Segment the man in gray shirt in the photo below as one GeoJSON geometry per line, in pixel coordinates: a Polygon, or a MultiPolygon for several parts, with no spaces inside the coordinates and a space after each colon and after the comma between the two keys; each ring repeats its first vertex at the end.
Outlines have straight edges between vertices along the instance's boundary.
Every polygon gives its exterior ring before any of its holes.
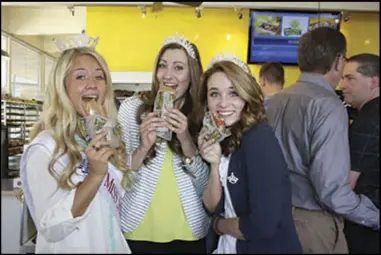
{"type": "Polygon", "coordinates": [[[277,93],[282,90],[285,82],[284,73],[284,69],[281,63],[275,62],[265,62],[261,67],[259,73],[259,84],[261,88],[262,92],[264,96],[264,106],[266,110],[268,101],[271,97],[277,93]]]}
{"type": "Polygon", "coordinates": [[[269,100],[267,112],[268,121],[273,127],[281,146],[288,165],[292,187],[292,200],[294,208],[294,218],[297,229],[304,253],[347,253],[348,249],[343,231],[343,217],[350,221],[372,228],[379,232],[379,210],[366,196],[355,194],[349,186],[350,157],[348,137],[348,115],[342,103],[335,93],[334,89],[340,81],[345,63],[346,45],[346,40],[342,32],[326,27],[321,27],[308,32],[301,37],[298,46],[298,62],[301,73],[298,81],[290,87],[283,90],[275,95],[269,100]]]}

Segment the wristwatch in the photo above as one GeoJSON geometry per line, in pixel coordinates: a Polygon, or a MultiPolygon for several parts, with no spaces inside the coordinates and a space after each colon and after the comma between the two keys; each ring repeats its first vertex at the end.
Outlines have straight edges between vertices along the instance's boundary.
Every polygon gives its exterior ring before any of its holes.
{"type": "Polygon", "coordinates": [[[194,156],[190,158],[191,157],[184,157],[183,160],[183,165],[188,166],[192,164],[197,156],[199,155],[199,154],[198,150],[194,156]]]}
{"type": "Polygon", "coordinates": [[[184,158],[183,162],[185,165],[189,165],[193,163],[194,159],[195,156],[191,158],[187,157],[184,158]]]}

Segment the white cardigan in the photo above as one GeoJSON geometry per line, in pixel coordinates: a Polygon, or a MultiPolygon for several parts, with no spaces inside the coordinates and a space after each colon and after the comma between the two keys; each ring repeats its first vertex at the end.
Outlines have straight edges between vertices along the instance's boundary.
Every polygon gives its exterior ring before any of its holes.
{"type": "MultiPolygon", "coordinates": [[[[198,155],[195,159],[186,169],[196,177],[194,178],[184,172],[182,158],[176,154],[173,154],[173,164],[180,198],[182,203],[186,218],[194,235],[200,239],[206,236],[209,225],[209,219],[204,210],[202,204],[202,197],[203,191],[207,183],[209,174],[209,167],[198,155]]],[[[125,193],[122,201],[121,210],[121,223],[123,232],[128,233],[136,229],[142,220],[151,202],[161,170],[164,161],[166,142],[156,142],[156,157],[151,160],[147,166],[143,165],[138,169],[135,180],[131,191],[125,193]]],[[[133,96],[124,100],[119,109],[119,121],[122,127],[126,144],[126,149],[128,154],[132,153],[140,146],[140,140],[139,125],[136,120],[136,114],[139,107],[142,103],[141,99],[135,96],[133,96]]]]}

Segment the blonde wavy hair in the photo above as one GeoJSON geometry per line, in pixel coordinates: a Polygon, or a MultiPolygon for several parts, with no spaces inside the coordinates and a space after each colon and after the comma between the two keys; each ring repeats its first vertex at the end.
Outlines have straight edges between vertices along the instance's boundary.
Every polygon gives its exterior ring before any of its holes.
{"type": "MultiPolygon", "coordinates": [[[[91,48],[85,47],[70,49],[63,52],[56,63],[50,77],[50,82],[45,90],[45,94],[43,108],[40,119],[33,127],[30,134],[30,140],[34,139],[39,133],[46,130],[50,133],[56,142],[56,146],[53,154],[53,158],[49,165],[49,171],[56,180],[59,188],[70,190],[76,187],[71,179],[82,159],[80,152],[80,148],[74,137],[76,133],[78,117],[77,113],[66,91],[65,80],[72,65],[74,57],[85,55],[89,55],[96,59],[103,71],[107,85],[107,94],[103,105],[106,113],[107,117],[117,122],[117,110],[115,104],[110,73],[108,66],[104,59],[101,55],[91,48]],[[58,159],[65,154],[69,157],[69,164],[62,172],[59,176],[54,169],[54,165],[58,159]]],[[[109,161],[111,163],[123,173],[122,185],[125,189],[131,187],[130,171],[127,167],[126,162],[126,151],[125,144],[122,133],[118,132],[120,146],[109,161]]]]}
{"type": "Polygon", "coordinates": [[[231,133],[233,134],[221,142],[222,153],[227,156],[239,148],[244,132],[256,126],[257,124],[266,120],[264,105],[264,97],[260,87],[255,78],[251,74],[247,73],[239,66],[229,61],[222,61],[214,64],[201,76],[201,84],[199,92],[199,97],[201,104],[200,108],[193,110],[198,113],[197,120],[198,130],[201,130],[202,126],[202,122],[207,104],[207,87],[208,81],[212,75],[218,72],[221,72],[225,74],[231,82],[238,96],[245,101],[245,105],[242,111],[240,120],[231,127],[231,133]]]}

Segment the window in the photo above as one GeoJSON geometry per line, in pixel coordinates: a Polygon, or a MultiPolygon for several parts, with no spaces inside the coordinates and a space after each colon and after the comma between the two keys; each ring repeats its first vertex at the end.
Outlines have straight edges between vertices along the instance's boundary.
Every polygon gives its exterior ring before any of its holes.
{"type": "Polygon", "coordinates": [[[12,54],[11,59],[11,82],[12,96],[17,97],[40,100],[40,84],[41,62],[41,55],[37,52],[17,42],[12,40],[11,43],[11,50],[12,54]]]}
{"type": "Polygon", "coordinates": [[[55,62],[53,58],[47,57],[45,57],[45,71],[44,82],[44,86],[41,92],[44,93],[46,86],[51,85],[50,82],[51,82],[50,79],[51,73],[53,70],[55,62]]]}
{"type": "MultiPolygon", "coordinates": [[[[2,94],[4,93],[8,93],[9,89],[8,85],[9,71],[9,59],[4,57],[1,57],[1,88],[2,94]]],[[[6,51],[7,53],[8,51],[8,37],[2,34],[1,39],[1,49],[6,51]]]]}

